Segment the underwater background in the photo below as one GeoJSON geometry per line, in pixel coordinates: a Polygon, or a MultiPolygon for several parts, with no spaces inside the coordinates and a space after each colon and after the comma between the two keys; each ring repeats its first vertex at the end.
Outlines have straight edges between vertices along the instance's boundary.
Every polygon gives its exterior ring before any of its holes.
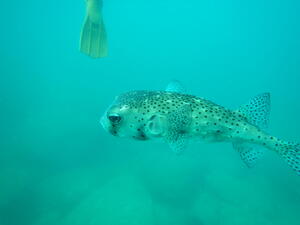
{"type": "Polygon", "coordinates": [[[192,94],[206,98],[233,110],[256,95],[266,91],[271,93],[272,105],[269,132],[273,135],[292,141],[300,141],[300,88],[300,2],[289,0],[231,0],[187,1],[171,0],[104,0],[103,7],[104,20],[108,34],[109,57],[101,59],[92,59],[78,51],[80,31],[85,14],[85,4],[83,0],[28,1],[5,1],[1,4],[0,22],[1,28],[0,47],[0,225],[216,225],[286,225],[300,225],[300,179],[277,154],[268,150],[255,168],[248,169],[229,143],[192,143],[181,156],[175,155],[165,143],[136,141],[116,138],[106,133],[99,124],[99,120],[116,95],[131,90],[163,90],[171,79],[180,80],[192,94]]]}

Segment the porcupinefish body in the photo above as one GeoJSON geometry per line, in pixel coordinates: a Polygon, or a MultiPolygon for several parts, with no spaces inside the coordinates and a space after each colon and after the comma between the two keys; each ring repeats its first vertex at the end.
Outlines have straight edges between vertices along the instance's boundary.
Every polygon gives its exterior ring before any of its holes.
{"type": "Polygon", "coordinates": [[[165,91],[132,91],[118,96],[101,119],[101,123],[105,130],[115,136],[122,137],[127,137],[139,140],[149,140],[154,139],[163,140],[168,143],[173,151],[178,154],[184,150],[189,140],[204,140],[212,142],[231,142],[233,146],[239,153],[242,159],[248,167],[253,167],[263,154],[263,150],[254,146],[262,146],[276,152],[300,175],[300,145],[296,143],[287,142],[270,135],[264,131],[268,124],[268,120],[270,112],[270,93],[264,93],[253,98],[246,104],[241,106],[239,109],[232,111],[205,99],[184,93],[184,89],[179,82],[171,82],[165,91]]]}

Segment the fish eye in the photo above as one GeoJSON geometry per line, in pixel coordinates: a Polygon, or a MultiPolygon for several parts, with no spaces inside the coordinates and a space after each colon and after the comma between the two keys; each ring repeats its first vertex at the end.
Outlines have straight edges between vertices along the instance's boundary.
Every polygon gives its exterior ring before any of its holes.
{"type": "Polygon", "coordinates": [[[112,123],[116,124],[120,122],[121,120],[121,116],[117,114],[112,114],[108,116],[108,118],[112,123]]]}

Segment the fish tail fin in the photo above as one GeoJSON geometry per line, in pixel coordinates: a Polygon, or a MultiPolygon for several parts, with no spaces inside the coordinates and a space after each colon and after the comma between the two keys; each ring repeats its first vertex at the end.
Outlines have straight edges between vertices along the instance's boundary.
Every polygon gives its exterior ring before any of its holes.
{"type": "Polygon", "coordinates": [[[87,16],[84,22],[83,27],[81,32],[80,45],[80,50],[81,52],[86,54],[91,57],[96,58],[106,57],[108,53],[108,51],[107,40],[105,27],[102,19],[101,16],[99,21],[95,22],[91,20],[90,16],[87,16]]]}
{"type": "Polygon", "coordinates": [[[273,143],[275,143],[273,146],[273,150],[275,150],[288,164],[299,176],[300,174],[300,145],[299,143],[295,143],[284,141],[278,139],[273,143]]]}

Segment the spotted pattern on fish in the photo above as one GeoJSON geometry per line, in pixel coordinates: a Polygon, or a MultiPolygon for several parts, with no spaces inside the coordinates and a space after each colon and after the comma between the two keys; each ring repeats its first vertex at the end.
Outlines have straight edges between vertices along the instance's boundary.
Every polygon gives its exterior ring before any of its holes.
{"type": "Polygon", "coordinates": [[[269,120],[270,110],[270,104],[271,106],[270,99],[270,93],[264,93],[253,98],[252,98],[250,102],[240,107],[237,112],[243,115],[248,118],[248,121],[255,125],[260,127],[263,128],[267,128],[269,120]]]}
{"type": "MultiPolygon", "coordinates": [[[[106,129],[114,135],[132,136],[131,137],[138,140],[146,140],[160,138],[168,142],[175,152],[181,152],[184,148],[188,139],[229,142],[233,143],[233,147],[239,152],[242,159],[248,167],[252,167],[263,155],[261,151],[255,149],[255,145],[259,145],[279,153],[288,164],[300,175],[300,149],[299,144],[294,144],[283,141],[269,134],[262,130],[268,123],[268,119],[270,112],[270,93],[265,93],[257,96],[248,103],[242,106],[237,111],[232,111],[205,99],[191,95],[169,91],[132,91],[118,96],[112,107],[107,112],[107,114],[116,113],[123,117],[123,121],[119,124],[111,124],[104,116],[105,123],[108,124],[106,129]]],[[[172,90],[172,86],[168,88],[172,90]]]]}
{"type": "MultiPolygon", "coordinates": [[[[116,103],[121,105],[127,105],[132,108],[138,110],[140,115],[135,117],[137,123],[143,123],[145,120],[147,115],[155,113],[168,114],[178,110],[182,107],[187,104],[191,106],[192,126],[195,132],[199,131],[196,127],[213,125],[216,128],[220,128],[224,131],[225,127],[229,131],[235,130],[236,134],[243,130],[247,124],[246,119],[242,115],[226,109],[205,99],[190,95],[159,91],[152,92],[150,91],[135,91],[121,95],[116,103]]],[[[217,134],[222,132],[218,129],[214,129],[217,134]]]]}

